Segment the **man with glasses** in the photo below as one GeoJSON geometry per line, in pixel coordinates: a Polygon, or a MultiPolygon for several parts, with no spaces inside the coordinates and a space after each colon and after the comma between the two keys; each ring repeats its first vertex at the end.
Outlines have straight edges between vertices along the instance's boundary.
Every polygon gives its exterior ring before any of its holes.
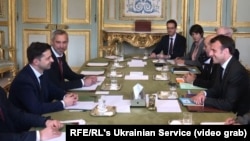
{"type": "Polygon", "coordinates": [[[175,20],[171,19],[169,20],[168,20],[166,24],[167,28],[167,32],[168,34],[162,37],[161,41],[160,41],[152,52],[150,56],[152,58],[159,58],[170,59],[174,59],[177,57],[183,57],[186,50],[186,38],[175,31],[177,31],[177,23],[175,20]],[[163,52],[162,56],[161,53],[161,52],[163,52]]]}
{"type": "MultiPolygon", "coordinates": [[[[217,28],[216,30],[216,34],[219,35],[224,35],[229,37],[232,38],[233,32],[232,28],[230,27],[220,26],[222,27],[217,28]]],[[[239,56],[240,54],[238,50],[238,49],[235,48],[235,50],[233,54],[234,57],[238,60],[239,60],[239,56]]]]}

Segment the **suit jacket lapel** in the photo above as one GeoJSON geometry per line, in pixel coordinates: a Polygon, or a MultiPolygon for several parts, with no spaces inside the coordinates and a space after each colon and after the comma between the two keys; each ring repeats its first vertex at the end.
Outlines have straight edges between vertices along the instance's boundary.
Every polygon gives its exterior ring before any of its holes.
{"type": "Polygon", "coordinates": [[[31,77],[31,78],[33,82],[36,86],[37,91],[38,89],[38,93],[39,95],[37,96],[43,99],[44,95],[42,91],[41,92],[41,88],[37,78],[35,74],[29,65],[26,66],[27,70],[27,71],[31,77]]]}

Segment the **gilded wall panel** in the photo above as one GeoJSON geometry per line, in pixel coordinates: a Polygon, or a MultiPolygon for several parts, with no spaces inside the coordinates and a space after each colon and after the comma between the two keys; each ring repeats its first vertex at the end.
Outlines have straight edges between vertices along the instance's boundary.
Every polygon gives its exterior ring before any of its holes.
{"type": "Polygon", "coordinates": [[[22,14],[23,22],[26,23],[50,23],[51,21],[51,13],[52,1],[50,0],[23,0],[22,3],[22,14]]]}
{"type": "Polygon", "coordinates": [[[195,16],[195,22],[196,24],[200,24],[204,26],[213,26],[217,27],[221,25],[222,17],[221,19],[222,13],[222,0],[195,0],[195,6],[194,10],[195,16]]]}
{"type": "Polygon", "coordinates": [[[75,1],[69,0],[62,0],[62,24],[90,24],[91,10],[91,0],[73,0],[75,1]]]}

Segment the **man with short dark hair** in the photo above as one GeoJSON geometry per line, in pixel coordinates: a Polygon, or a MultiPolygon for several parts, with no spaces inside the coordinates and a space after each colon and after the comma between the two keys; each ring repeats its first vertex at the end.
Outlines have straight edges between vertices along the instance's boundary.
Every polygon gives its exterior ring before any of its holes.
{"type": "Polygon", "coordinates": [[[14,105],[23,110],[27,112],[41,115],[42,114],[64,110],[65,107],[74,105],[78,100],[78,95],[74,93],[70,93],[66,94],[66,92],[58,87],[57,87],[49,80],[48,75],[43,71],[50,69],[51,64],[53,61],[51,54],[50,46],[46,43],[34,42],[27,48],[27,56],[29,64],[24,67],[18,74],[13,81],[10,87],[9,98],[14,105]]]}
{"type": "Polygon", "coordinates": [[[211,50],[209,54],[212,57],[215,64],[220,64],[220,68],[218,68],[217,75],[216,73],[217,78],[213,87],[205,91],[199,92],[196,96],[192,97],[193,101],[197,104],[204,104],[204,106],[208,106],[227,111],[232,111],[238,115],[242,115],[249,111],[250,105],[249,106],[250,97],[250,93],[248,92],[248,88],[249,84],[248,75],[247,71],[241,63],[232,56],[235,48],[235,43],[232,38],[224,35],[219,35],[211,39],[211,50]]]}
{"type": "Polygon", "coordinates": [[[168,34],[162,37],[161,41],[157,44],[155,48],[152,52],[150,56],[152,58],[161,58],[170,59],[174,59],[177,57],[183,57],[186,50],[186,38],[175,31],[177,31],[177,23],[175,20],[171,19],[167,21],[166,25],[168,34]],[[160,56],[160,53],[163,52],[163,56],[160,56]]]}

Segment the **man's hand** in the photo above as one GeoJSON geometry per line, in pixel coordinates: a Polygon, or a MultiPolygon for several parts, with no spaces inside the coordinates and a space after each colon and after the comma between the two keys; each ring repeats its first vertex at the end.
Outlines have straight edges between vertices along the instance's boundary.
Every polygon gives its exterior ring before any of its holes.
{"type": "Polygon", "coordinates": [[[61,135],[61,132],[56,128],[51,127],[47,127],[39,131],[40,135],[40,140],[43,141],[58,137],[61,135]]]}
{"type": "Polygon", "coordinates": [[[47,120],[45,124],[47,126],[45,127],[50,127],[59,129],[63,127],[63,124],[59,123],[61,122],[57,120],[47,120]]]}
{"type": "Polygon", "coordinates": [[[203,105],[206,97],[205,96],[204,92],[202,91],[200,92],[191,98],[194,102],[195,103],[199,105],[203,105]]]}
{"type": "Polygon", "coordinates": [[[84,86],[88,87],[89,86],[93,85],[93,84],[97,83],[97,76],[86,76],[84,79],[84,86]]]}
{"type": "Polygon", "coordinates": [[[66,94],[63,100],[65,104],[66,107],[69,106],[75,105],[78,100],[78,95],[74,93],[70,93],[66,94]]]}
{"type": "Polygon", "coordinates": [[[151,53],[149,57],[152,58],[156,58],[156,54],[155,53],[151,53]]]}
{"type": "Polygon", "coordinates": [[[192,73],[189,72],[189,73],[184,74],[183,78],[185,83],[194,83],[192,82],[196,79],[196,75],[192,73]]]}
{"type": "Polygon", "coordinates": [[[231,118],[227,118],[225,121],[225,124],[228,125],[232,125],[236,123],[235,120],[235,118],[229,117],[231,118]]]}
{"type": "Polygon", "coordinates": [[[184,60],[180,58],[176,58],[175,61],[176,64],[184,64],[186,62],[184,60]]]}

